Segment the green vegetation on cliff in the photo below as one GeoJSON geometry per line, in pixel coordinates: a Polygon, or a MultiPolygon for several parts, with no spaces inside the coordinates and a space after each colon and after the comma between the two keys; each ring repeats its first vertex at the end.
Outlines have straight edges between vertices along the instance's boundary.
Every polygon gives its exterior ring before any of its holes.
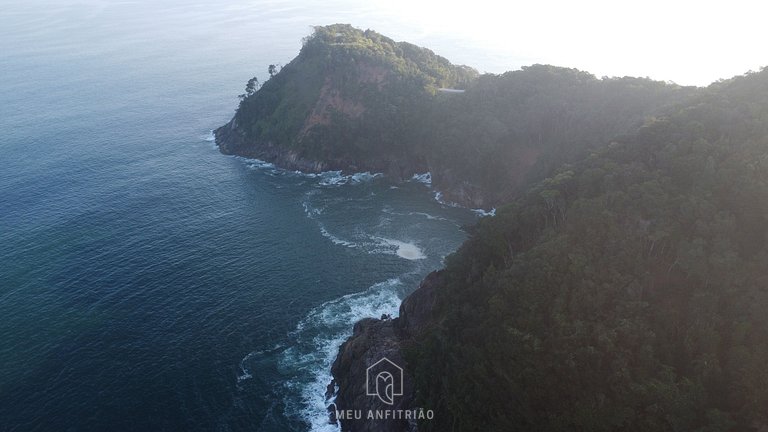
{"type": "Polygon", "coordinates": [[[447,262],[432,317],[405,347],[409,371],[414,373],[417,405],[437,411],[434,420],[422,423],[421,430],[448,431],[530,430],[553,431],[747,431],[768,429],[768,208],[768,69],[699,89],[637,78],[598,78],[578,70],[538,65],[499,75],[479,75],[472,69],[455,66],[428,50],[344,25],[315,28],[298,57],[258,89],[252,84],[237,113],[233,127],[243,136],[242,147],[269,146],[289,150],[302,158],[325,161],[343,169],[377,169],[405,178],[417,170],[431,170],[435,187],[452,200],[477,207],[508,203],[472,229],[471,238],[447,262]],[[459,93],[440,93],[441,86],[466,89],[459,93]]]}
{"type": "MultiPolygon", "coordinates": [[[[506,201],[533,181],[540,180],[562,163],[575,160],[585,155],[587,150],[604,146],[613,138],[636,128],[649,116],[664,112],[694,94],[695,89],[639,78],[598,78],[580,70],[541,65],[535,65],[500,75],[484,75],[472,82],[465,93],[444,98],[426,110],[424,135],[420,139],[439,187],[441,183],[449,187],[459,183],[468,184],[481,191],[487,205],[506,201]]],[[[467,201],[457,195],[456,201],[467,201]]]]}
{"type": "Polygon", "coordinates": [[[315,29],[296,58],[257,89],[252,80],[233,121],[241,137],[236,146],[226,144],[227,151],[248,156],[274,158],[275,149],[305,160],[323,162],[324,169],[383,171],[395,178],[407,178],[417,172],[431,171],[435,186],[450,200],[476,207],[490,207],[506,200],[532,181],[540,180],[555,167],[583,156],[587,150],[606,145],[611,138],[633,130],[649,116],[664,112],[695,94],[697,90],[640,78],[598,78],[579,70],[537,65],[501,75],[479,75],[472,68],[456,66],[428,50],[403,42],[396,42],[377,33],[339,24],[315,29]],[[464,93],[445,93],[438,91],[443,87],[466,89],[464,93]]]}
{"type": "Polygon", "coordinates": [[[337,161],[346,168],[360,167],[387,169],[386,163],[377,164],[373,161],[405,160],[416,157],[412,131],[403,125],[413,124],[411,118],[416,117],[421,103],[441,87],[464,87],[478,75],[473,69],[454,65],[429,50],[404,42],[396,42],[370,30],[362,31],[347,25],[338,24],[324,27],[316,27],[314,33],[305,40],[300,54],[254,92],[248,92],[242,101],[235,117],[237,127],[251,145],[257,146],[269,143],[297,153],[302,158],[324,161],[337,161]]]}
{"type": "Polygon", "coordinates": [[[760,431],[768,427],[768,222],[768,69],[710,86],[666,116],[648,119],[644,126],[574,164],[562,166],[476,227],[470,239],[448,262],[433,324],[408,351],[409,367],[415,375],[418,405],[436,410],[435,420],[423,423],[422,430],[449,431],[530,430],[553,431],[760,431]]]}

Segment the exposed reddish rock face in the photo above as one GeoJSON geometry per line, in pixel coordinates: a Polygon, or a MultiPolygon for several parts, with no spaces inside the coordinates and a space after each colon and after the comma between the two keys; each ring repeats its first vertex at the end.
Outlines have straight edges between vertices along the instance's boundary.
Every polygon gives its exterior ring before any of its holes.
{"type": "MultiPolygon", "coordinates": [[[[330,76],[326,76],[324,83],[322,87],[316,104],[307,119],[301,131],[300,136],[305,136],[308,131],[315,126],[320,125],[327,125],[331,124],[332,118],[332,113],[336,112],[345,115],[351,119],[356,119],[361,117],[366,110],[364,105],[358,101],[344,97],[334,83],[330,76]]],[[[364,63],[357,64],[357,82],[361,84],[367,84],[371,83],[376,84],[379,90],[383,89],[388,72],[385,68],[364,63]]]]}
{"type": "Polygon", "coordinates": [[[330,77],[326,77],[325,82],[321,90],[316,104],[306,121],[299,136],[304,136],[313,127],[319,125],[327,125],[331,124],[331,116],[333,112],[341,113],[352,119],[358,118],[365,112],[365,108],[360,102],[347,99],[341,96],[340,92],[332,83],[330,77]]]}
{"type": "Polygon", "coordinates": [[[360,72],[360,81],[367,83],[377,83],[379,90],[383,90],[384,83],[389,73],[386,69],[380,66],[376,66],[365,63],[361,63],[358,67],[360,72]]]}

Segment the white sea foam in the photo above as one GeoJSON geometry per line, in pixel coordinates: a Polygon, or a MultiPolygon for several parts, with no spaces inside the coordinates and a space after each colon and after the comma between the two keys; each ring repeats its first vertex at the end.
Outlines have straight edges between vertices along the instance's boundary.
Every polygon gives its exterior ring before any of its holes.
{"type": "MultiPolygon", "coordinates": [[[[350,184],[354,185],[368,182],[384,175],[381,173],[362,172],[345,175],[340,171],[326,171],[318,173],[309,173],[296,170],[287,170],[276,166],[272,163],[263,160],[234,155],[234,157],[246,164],[248,168],[255,170],[261,170],[273,175],[287,175],[304,177],[308,179],[319,179],[318,186],[329,187],[335,187],[350,184]]],[[[203,140],[209,141],[208,137],[203,140]]]]}
{"type": "Polygon", "coordinates": [[[341,171],[328,171],[319,174],[321,180],[318,184],[321,186],[339,186],[347,184],[358,184],[370,181],[384,175],[380,173],[376,173],[364,172],[347,175],[343,175],[341,171]]]}
{"type": "Polygon", "coordinates": [[[396,288],[401,285],[400,279],[394,278],[374,285],[364,292],[347,295],[325,303],[311,310],[290,335],[294,342],[292,346],[283,351],[279,360],[281,369],[292,371],[294,377],[286,382],[285,386],[288,394],[285,400],[286,414],[289,418],[299,417],[309,423],[311,432],[339,432],[339,426],[329,423],[327,407],[334,400],[325,398],[326,389],[331,380],[330,366],[338,353],[339,347],[351,334],[354,323],[366,317],[380,317],[383,313],[397,317],[400,301],[396,288]]]}
{"type": "Polygon", "coordinates": [[[360,173],[356,173],[349,176],[352,183],[360,183],[370,181],[376,178],[383,176],[383,173],[377,173],[364,172],[360,173]]]}
{"type": "Polygon", "coordinates": [[[262,369],[265,363],[265,360],[268,361],[275,355],[283,351],[287,347],[283,344],[277,344],[272,349],[268,349],[250,352],[239,362],[239,371],[237,374],[237,385],[239,389],[243,382],[252,379],[256,375],[263,379],[264,377],[262,369]]]}
{"type": "MultiPolygon", "coordinates": [[[[439,191],[434,191],[434,200],[442,205],[452,207],[462,207],[457,203],[445,200],[443,193],[439,191]]],[[[428,172],[423,174],[413,174],[412,180],[423,183],[431,187],[432,185],[432,179],[431,174],[432,173],[428,172]]],[[[469,209],[482,217],[489,216],[495,216],[495,208],[489,211],[486,211],[482,209],[469,209]]],[[[418,214],[414,212],[413,214],[418,214]]]]}
{"type": "MultiPolygon", "coordinates": [[[[359,233],[354,238],[354,240],[343,238],[329,231],[323,223],[317,217],[321,215],[324,210],[313,207],[307,198],[302,204],[305,213],[309,219],[315,220],[319,228],[321,235],[328,239],[334,244],[345,247],[362,249],[371,254],[385,254],[396,255],[404,259],[413,260],[419,260],[427,258],[423,251],[415,243],[359,233]]],[[[392,221],[388,218],[382,217],[376,229],[382,229],[392,221]]],[[[399,214],[392,211],[391,208],[385,207],[384,212],[392,214],[399,214]]],[[[439,218],[426,214],[422,214],[430,218],[438,219],[439,218]]]]}
{"type": "Polygon", "coordinates": [[[272,163],[260,159],[252,158],[248,158],[240,156],[235,155],[234,158],[244,163],[246,167],[252,170],[257,170],[266,172],[270,174],[275,175],[279,174],[284,171],[277,167],[272,163]]]}
{"type": "Polygon", "coordinates": [[[395,211],[391,206],[383,206],[385,207],[381,210],[385,213],[398,216],[419,216],[424,217],[429,220],[433,220],[448,221],[448,219],[439,216],[435,216],[428,213],[415,211],[410,211],[406,213],[400,212],[395,211]]]}
{"type": "Polygon", "coordinates": [[[412,180],[428,185],[432,185],[432,179],[430,171],[422,174],[414,174],[412,178],[412,180]]]}
{"type": "Polygon", "coordinates": [[[256,170],[259,169],[274,169],[275,167],[273,163],[266,162],[261,160],[253,159],[251,159],[248,164],[247,163],[248,168],[256,170]]]}
{"type": "Polygon", "coordinates": [[[427,258],[427,257],[419,247],[415,243],[405,242],[398,240],[378,237],[379,244],[385,248],[384,251],[390,250],[399,257],[410,260],[419,260],[427,258]]]}
{"type": "Polygon", "coordinates": [[[411,215],[415,215],[422,216],[428,219],[429,220],[434,220],[447,221],[448,219],[442,217],[434,216],[430,214],[422,212],[410,212],[407,214],[411,215]]]}
{"type": "Polygon", "coordinates": [[[445,200],[442,193],[438,191],[434,193],[434,197],[435,201],[436,201],[442,205],[450,207],[460,207],[460,205],[456,203],[449,201],[445,200]]]}
{"type": "Polygon", "coordinates": [[[329,232],[323,223],[315,219],[323,213],[323,209],[313,207],[308,198],[315,193],[316,191],[310,191],[307,195],[307,199],[302,202],[303,209],[307,217],[316,221],[320,230],[321,234],[335,244],[338,245],[351,248],[355,248],[359,246],[354,242],[345,240],[329,232]]]}
{"type": "Polygon", "coordinates": [[[209,130],[209,132],[201,137],[202,140],[208,142],[215,142],[215,137],[214,132],[213,130],[209,130]]]}
{"type": "Polygon", "coordinates": [[[330,240],[334,244],[351,248],[355,248],[359,246],[356,243],[345,240],[338,237],[328,232],[324,225],[320,223],[318,223],[322,235],[330,240]]]}
{"type": "MultiPolygon", "coordinates": [[[[305,199],[302,203],[303,208],[306,215],[309,219],[315,219],[315,217],[323,213],[323,209],[313,207],[309,201],[309,199],[305,199]]],[[[312,194],[307,194],[308,198],[312,194]]]]}
{"type": "Polygon", "coordinates": [[[489,211],[485,211],[484,209],[471,209],[471,211],[472,211],[481,217],[485,217],[489,216],[491,217],[495,216],[496,212],[496,208],[494,208],[489,211]]]}
{"type": "Polygon", "coordinates": [[[256,351],[250,353],[242,359],[239,366],[240,370],[237,377],[237,382],[238,384],[253,377],[250,370],[247,365],[248,361],[253,357],[263,353],[260,351],[256,351]]]}
{"type": "Polygon", "coordinates": [[[346,184],[349,180],[348,176],[341,175],[341,171],[328,171],[320,174],[321,181],[318,184],[321,186],[336,186],[346,184]]]}

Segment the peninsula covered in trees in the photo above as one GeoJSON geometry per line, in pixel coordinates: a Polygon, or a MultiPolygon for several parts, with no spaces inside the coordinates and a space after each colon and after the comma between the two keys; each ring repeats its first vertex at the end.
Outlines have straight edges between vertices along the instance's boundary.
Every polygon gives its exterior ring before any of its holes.
{"type": "MultiPolygon", "coordinates": [[[[426,49],[344,25],[319,27],[306,39],[299,55],[262,85],[245,95],[233,120],[215,132],[221,150],[306,170],[382,171],[397,181],[430,170],[435,187],[452,201],[471,206],[499,207],[495,217],[482,219],[471,231],[467,242],[403,304],[399,319],[363,321],[342,348],[334,368],[339,408],[354,409],[362,388],[355,372],[365,368],[365,353],[387,350],[404,358],[408,407],[434,409],[434,419],[419,422],[419,430],[661,431],[768,431],[768,189],[768,69],[721,81],[704,88],[685,87],[641,78],[600,78],[574,69],[537,65],[499,75],[481,75],[471,68],[454,65],[426,49]]],[[[374,430],[409,430],[406,423],[391,422],[374,430]]],[[[341,422],[347,431],[367,426],[351,422],[341,422]]]]}
{"type": "Polygon", "coordinates": [[[373,31],[362,31],[345,24],[316,28],[296,58],[256,89],[252,79],[232,121],[215,132],[222,152],[263,159],[285,167],[313,171],[333,170],[385,172],[393,179],[406,179],[417,173],[431,172],[434,186],[449,200],[468,206],[489,208],[506,201],[530,181],[539,180],[558,165],[583,156],[585,151],[641,125],[650,116],[661,113],[695,93],[694,89],[641,78],[598,78],[579,70],[542,65],[536,65],[500,75],[480,75],[471,67],[454,65],[427,49],[404,42],[396,42],[373,31]],[[463,93],[439,91],[443,89],[463,89],[463,93]]]}

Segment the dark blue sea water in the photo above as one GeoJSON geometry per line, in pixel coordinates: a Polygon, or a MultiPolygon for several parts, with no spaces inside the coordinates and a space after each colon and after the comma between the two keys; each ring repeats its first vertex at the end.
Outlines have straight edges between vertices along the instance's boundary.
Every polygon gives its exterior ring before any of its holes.
{"type": "Polygon", "coordinates": [[[229,120],[247,79],[273,63],[285,63],[296,54],[311,24],[347,22],[370,13],[344,3],[296,4],[281,2],[110,2],[94,0],[63,2],[33,0],[3,6],[0,18],[0,431],[232,431],[335,430],[325,422],[323,393],[330,377],[328,368],[340,345],[358,318],[396,312],[400,301],[465,238],[460,226],[477,220],[471,211],[439,205],[429,188],[419,181],[394,186],[379,176],[301,175],[256,162],[221,155],[212,144],[210,130],[229,120]]]}

